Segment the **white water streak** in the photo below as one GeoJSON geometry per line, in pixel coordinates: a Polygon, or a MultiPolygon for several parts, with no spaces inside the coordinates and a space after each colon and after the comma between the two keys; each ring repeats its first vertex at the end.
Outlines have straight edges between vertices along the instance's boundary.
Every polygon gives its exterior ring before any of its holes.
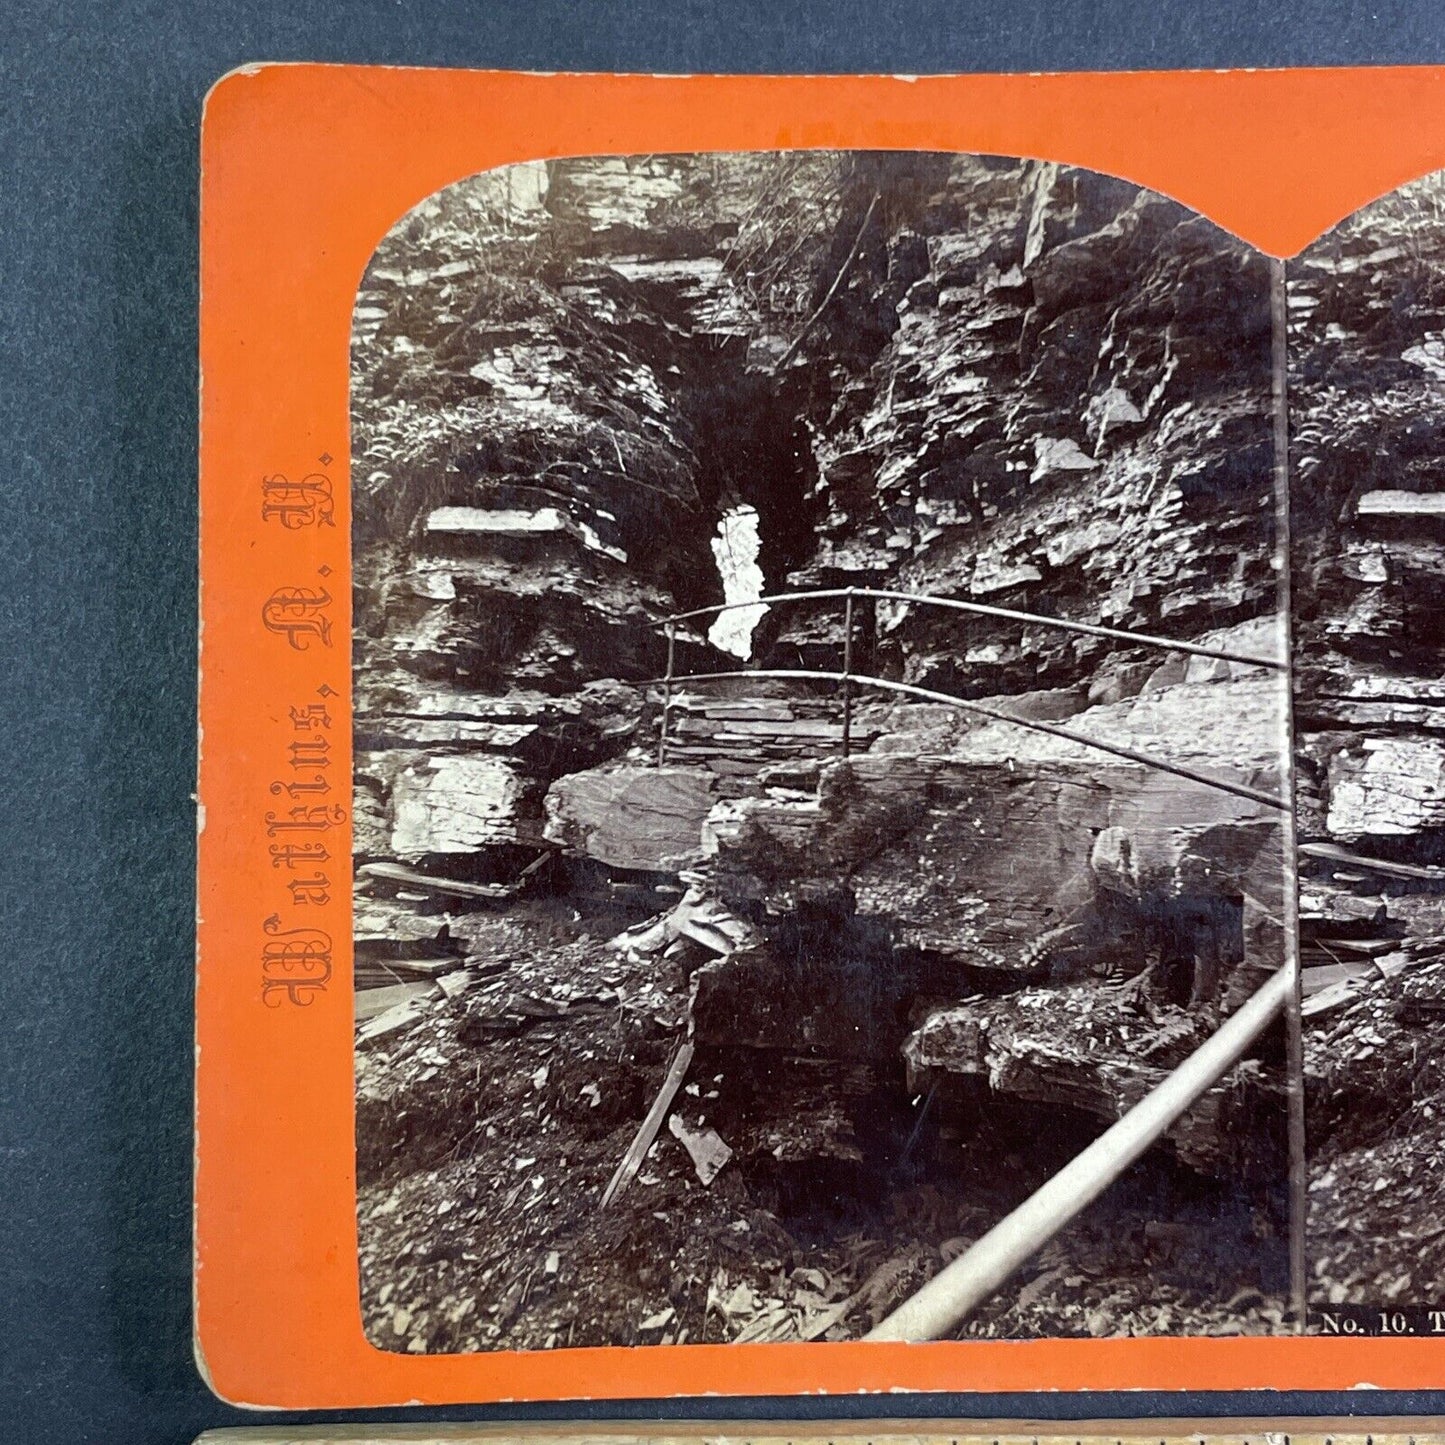
{"type": "MultiPolygon", "coordinates": [[[[720,518],[717,535],[710,542],[723,585],[725,602],[746,603],[763,594],[764,576],[758,561],[761,545],[759,513],[753,506],[741,505],[730,509],[720,518]]],[[[745,660],[752,656],[752,634],[757,624],[769,609],[762,604],[737,608],[720,614],[711,626],[708,636],[713,645],[745,660]]]]}

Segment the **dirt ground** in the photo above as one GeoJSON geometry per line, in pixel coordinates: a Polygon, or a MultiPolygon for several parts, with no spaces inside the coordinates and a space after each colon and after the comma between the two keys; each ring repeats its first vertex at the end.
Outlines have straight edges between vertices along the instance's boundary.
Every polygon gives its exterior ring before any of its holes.
{"type": "Polygon", "coordinates": [[[1396,978],[1368,981],[1357,987],[1355,1001],[1305,1032],[1311,1154],[1309,1236],[1313,1300],[1322,1304],[1436,1303],[1445,1287],[1445,1127],[1445,961],[1425,962],[1396,978]]]}
{"type": "MultiPolygon", "coordinates": [[[[620,1344],[858,1338],[1032,1191],[1086,1142],[1081,1119],[967,1095],[909,1097],[899,1067],[784,1057],[763,1050],[698,1048],[673,1110],[692,1131],[713,1128],[733,1153],[706,1186],[682,1142],[664,1127],[631,1186],[605,1210],[598,1204],[683,1040],[687,984],[680,965],[631,962],[607,945],[617,919],[584,920],[551,903],[464,915],[468,951],[504,961],[508,969],[451,998],[428,997],[412,1022],[357,1047],[359,1222],[363,1311],[368,1338],[386,1350],[436,1352],[620,1344]]],[[[1273,1333],[1285,1326],[1284,1198],[1266,1190],[1247,1200],[1154,1152],[1139,1164],[964,1326],[966,1336],[1273,1333]]]]}

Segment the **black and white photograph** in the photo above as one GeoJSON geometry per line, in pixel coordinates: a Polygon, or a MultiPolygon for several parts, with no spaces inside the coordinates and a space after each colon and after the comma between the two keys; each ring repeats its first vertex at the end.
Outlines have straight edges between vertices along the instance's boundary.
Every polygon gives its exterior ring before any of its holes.
{"type": "Polygon", "coordinates": [[[1442,1307],[1445,1293],[1445,861],[1445,324],[1445,175],[1437,173],[1402,188],[1359,212],[1288,263],[1295,725],[1302,979],[1310,1170],[1307,1248],[1315,1305],[1400,1306],[1442,1307]]]}
{"type": "Polygon", "coordinates": [[[357,1218],[363,1322],[372,1345],[406,1353],[699,1343],[1293,1333],[1291,1204],[1302,1184],[1287,1027],[1304,961],[1310,1119],[1327,1151],[1311,1162],[1312,1290],[1333,1299],[1409,1295],[1333,1211],[1378,1197],[1384,1234],[1399,1200],[1369,1194],[1409,1156],[1421,1165],[1420,1229],[1437,1216],[1428,996],[1401,1006],[1399,982],[1439,925],[1420,888],[1445,821],[1434,656],[1400,641],[1437,600],[1433,454],[1445,414],[1445,342],[1399,312],[1428,302],[1440,265],[1365,218],[1316,247],[1284,297],[1270,259],[1174,200],[1094,171],[983,155],[820,151],[566,158],[490,171],[441,190],[396,222],[360,282],[351,337],[357,1218]],[[1294,959],[1289,584],[1294,583],[1313,681],[1299,695],[1303,960],[1294,959]],[[1280,324],[1288,299],[1300,484],[1319,490],[1288,544],[1282,532],[1280,324]],[[1406,799],[1372,812],[1402,769],[1406,799]]]}

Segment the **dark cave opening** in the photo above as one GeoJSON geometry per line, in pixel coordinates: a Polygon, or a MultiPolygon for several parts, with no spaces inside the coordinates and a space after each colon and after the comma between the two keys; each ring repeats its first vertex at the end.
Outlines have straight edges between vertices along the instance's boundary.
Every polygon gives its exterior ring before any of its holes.
{"type": "MultiPolygon", "coordinates": [[[[710,371],[687,393],[685,404],[690,420],[698,463],[698,494],[715,531],[728,513],[744,507],[756,510],[760,545],[756,561],[762,570],[764,591],[782,590],[789,573],[805,561],[814,544],[816,468],[803,412],[792,385],[781,385],[770,373],[754,370],[710,371]]],[[[722,577],[715,566],[704,577],[679,575],[674,584],[675,596],[689,608],[723,600],[722,577]]]]}

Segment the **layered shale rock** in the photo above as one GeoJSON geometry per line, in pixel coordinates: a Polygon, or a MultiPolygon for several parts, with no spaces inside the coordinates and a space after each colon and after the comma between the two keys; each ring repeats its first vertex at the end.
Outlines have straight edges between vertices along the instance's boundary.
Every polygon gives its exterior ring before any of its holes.
{"type": "Polygon", "coordinates": [[[401,801],[405,852],[450,852],[456,831],[443,824],[431,840],[416,826],[415,785],[395,796],[396,777],[417,778],[418,757],[483,749],[508,755],[519,775],[495,833],[540,834],[540,793],[552,779],[621,751],[641,718],[642,695],[595,685],[662,672],[667,652],[656,618],[722,594],[709,543],[721,505],[761,486],[789,453],[793,420],[774,423],[777,401],[750,381],[749,362],[779,354],[813,292],[842,184],[836,156],[560,162],[499,171],[440,193],[416,209],[378,248],[360,289],[353,332],[357,740],[369,752],[412,749],[404,767],[364,767],[369,842],[382,843],[401,801]],[[766,202],[769,226],[755,224],[766,202]]]}
{"type": "Polygon", "coordinates": [[[1445,298],[1445,231],[1440,175],[1412,183],[1347,220],[1288,265],[1297,760],[1306,956],[1306,1056],[1312,1173],[1310,1241],[1318,1295],[1331,1302],[1418,1299],[1439,1288],[1440,1265],[1423,1261],[1417,1241],[1433,1236],[1440,1129],[1435,1101],[1443,1060],[1434,1026],[1439,980],[1430,962],[1445,920],[1445,721],[1441,617],[1445,594],[1445,354],[1439,329],[1445,298]],[[1315,976],[1329,986],[1313,994],[1315,976]]]}
{"type": "MultiPolygon", "coordinates": [[[[353,322],[353,467],[358,1205],[363,1317],[374,1344],[416,1351],[855,1337],[1033,1191],[1187,1056],[1282,958],[1284,700],[1276,610],[1268,272],[1263,258],[1175,204],[1128,183],[1064,167],[988,157],[819,152],[557,160],[478,176],[434,196],[397,224],[366,270],[353,322]],[[900,595],[756,602],[758,594],[822,588],[880,589],[1038,615],[947,611],[900,595]],[[1057,629],[1050,618],[1154,634],[1148,642],[1057,629]],[[1183,655],[1160,642],[1204,643],[1237,659],[1183,655]],[[668,617],[738,601],[728,616],[668,617]]],[[[1092,1212],[974,1325],[993,1336],[1277,1328],[1282,1268],[1280,1041],[1266,1037],[1092,1212]]],[[[1433,828],[1429,672],[1406,686],[1352,640],[1350,674],[1316,738],[1344,842],[1407,771],[1416,828],[1433,828]],[[1383,709],[1415,731],[1352,732],[1383,709]]],[[[1381,568],[1427,566],[1425,488],[1382,476],[1358,496],[1361,590],[1321,637],[1398,639],[1402,604],[1379,594],[1381,568]]],[[[1337,891],[1313,948],[1377,944],[1377,903],[1337,891]]]]}
{"type": "Polygon", "coordinates": [[[676,767],[606,769],[574,774],[556,781],[548,795],[547,839],[619,869],[677,872],[699,861],[701,856],[701,824],[711,805],[716,779],[706,770],[676,767]]]}
{"type": "MultiPolygon", "coordinates": [[[[1007,999],[981,999],[934,1011],[904,1045],[912,1086],[922,1088],[941,1077],[974,1077],[999,1094],[1055,1108],[1069,1107],[1106,1123],[1114,1123],[1144,1098],[1208,1036],[1202,1020],[1190,1011],[1153,1002],[1138,990],[1072,986],[1046,990],[1030,990],[1007,999]]],[[[1182,1161],[1204,1173],[1244,1172],[1263,1179],[1280,1169],[1284,1130],[1281,1090],[1262,1064],[1252,1060],[1214,1088],[1170,1130],[1170,1143],[1182,1161]]]]}
{"type": "MultiPolygon", "coordinates": [[[[952,968],[961,982],[1044,977],[1059,982],[1086,976],[1128,976],[1156,963],[1164,973],[1181,972],[1182,1001],[1231,1007],[1282,960],[1284,865],[1278,813],[1269,807],[1126,760],[1103,758],[1084,745],[995,723],[956,735],[947,749],[903,752],[911,709],[902,708],[888,748],[822,764],[815,793],[771,787],[763,797],[719,803],[705,824],[714,877],[723,897],[785,911],[829,888],[845,887],[858,913],[887,931],[895,948],[925,953],[952,968]]],[[[1278,794],[1280,685],[1272,680],[1182,685],[1129,704],[1091,708],[1072,720],[1076,733],[1104,741],[1132,740],[1183,766],[1278,794]],[[1160,727],[1167,705],[1173,725],[1160,727]]]]}
{"type": "MultiPolygon", "coordinates": [[[[1120,181],[1056,166],[976,157],[815,154],[559,161],[463,183],[421,205],[379,248],[359,295],[354,354],[358,855],[510,887],[546,852],[566,865],[525,877],[580,908],[587,888],[650,890],[680,871],[750,933],[718,958],[695,938],[671,937],[658,957],[683,972],[700,1041],[894,1068],[908,1038],[945,1074],[939,1019],[981,987],[1005,1014],[1019,998],[1147,976],[1156,1032],[1234,1006],[1247,981],[1278,961],[1282,864],[1275,814],[1246,799],[1002,719],[1042,722],[1276,794],[1285,710],[1275,676],[1258,668],[896,599],[854,602],[852,670],[982,701],[1002,720],[855,686],[846,734],[836,687],[747,677],[748,666],[840,668],[844,609],[838,598],[772,606],[731,653],[709,638],[710,616],[675,626],[672,687],[648,686],[669,663],[664,616],[717,602],[744,576],[770,590],[850,585],[932,594],[1221,646],[1245,658],[1274,656],[1268,278],[1263,258],[1172,202],[1120,181]],[[756,515],[757,555],[719,573],[738,516],[756,515]],[[689,674],[741,671],[729,682],[688,682],[689,674]]],[[[1069,1104],[1113,1119],[1135,1086],[1102,1073],[1069,1104]]],[[[993,1088],[1038,1101],[1041,1075],[994,1070],[993,1088]]]]}
{"type": "MultiPolygon", "coordinates": [[[[959,157],[919,159],[928,181],[890,228],[875,223],[853,291],[870,293],[891,310],[889,337],[866,373],[843,385],[817,437],[820,543],[794,582],[856,581],[1027,607],[1035,611],[1183,636],[1273,610],[1268,281],[1264,259],[1173,202],[1105,177],[1030,163],[959,157]]],[[[891,603],[876,618],[879,661],[907,679],[982,694],[1068,684],[1093,671],[1108,650],[1061,632],[976,619],[964,630],[953,616],[891,603]]],[[[852,319],[841,311],[834,334],[852,319]]]]}
{"type": "Polygon", "coordinates": [[[1436,325],[1445,297],[1445,228],[1438,211],[1439,180],[1436,176],[1409,186],[1349,219],[1291,265],[1289,279],[1297,700],[1301,763],[1318,811],[1306,818],[1307,831],[1396,853],[1407,839],[1422,862],[1435,857],[1443,819],[1436,802],[1441,761],[1441,617],[1445,594],[1445,369],[1436,325]]]}

